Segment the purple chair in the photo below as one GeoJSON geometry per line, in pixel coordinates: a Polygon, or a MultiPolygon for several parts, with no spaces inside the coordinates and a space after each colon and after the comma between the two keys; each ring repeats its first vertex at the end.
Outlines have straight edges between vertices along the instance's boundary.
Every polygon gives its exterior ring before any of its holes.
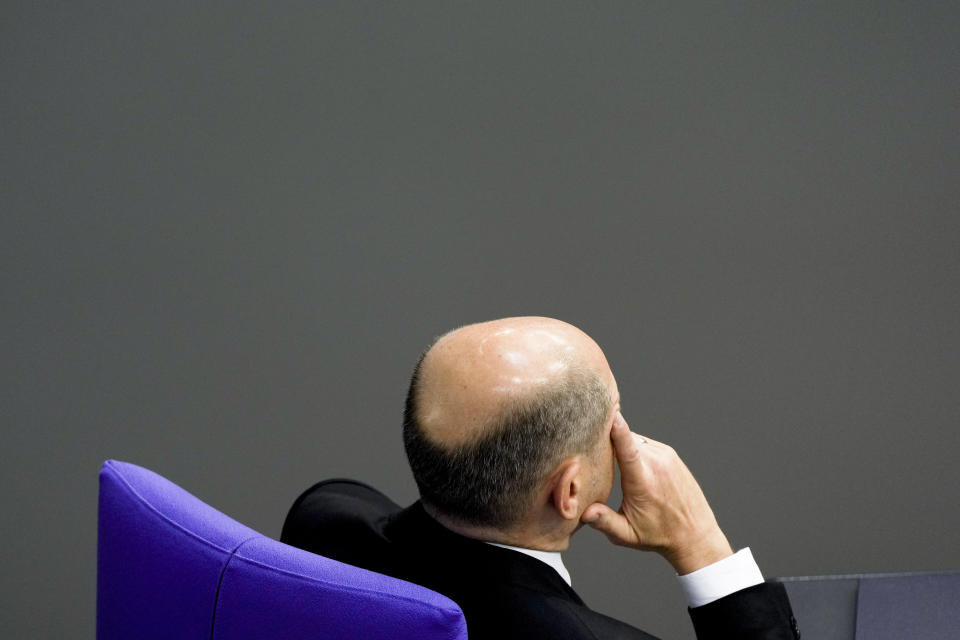
{"type": "Polygon", "coordinates": [[[187,639],[290,638],[467,639],[466,625],[460,608],[446,597],[419,586],[351,566],[280,543],[238,523],[157,474],[132,464],[108,460],[101,469],[98,530],[97,634],[99,640],[142,638],[187,639]]]}

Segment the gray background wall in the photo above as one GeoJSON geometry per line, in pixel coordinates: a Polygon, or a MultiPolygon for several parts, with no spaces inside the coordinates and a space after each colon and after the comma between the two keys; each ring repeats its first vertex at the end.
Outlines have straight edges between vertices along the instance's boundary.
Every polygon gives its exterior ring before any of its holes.
{"type": "MultiPolygon", "coordinates": [[[[608,352],[633,429],[674,444],[700,479],[733,543],[751,545],[767,575],[958,568],[960,269],[958,205],[960,38],[959,3],[782,4],[516,3],[5,3],[0,28],[0,136],[3,552],[1,626],[4,637],[91,636],[94,622],[96,473],[108,456],[149,466],[245,523],[276,536],[290,500],[314,480],[338,474],[364,478],[404,503],[416,497],[399,442],[399,415],[408,372],[420,348],[435,334],[462,323],[513,314],[546,314],[569,320],[592,334],[608,352]]],[[[682,600],[662,559],[613,548],[595,532],[583,532],[566,557],[578,589],[593,607],[670,638],[692,637],[682,600]]]]}

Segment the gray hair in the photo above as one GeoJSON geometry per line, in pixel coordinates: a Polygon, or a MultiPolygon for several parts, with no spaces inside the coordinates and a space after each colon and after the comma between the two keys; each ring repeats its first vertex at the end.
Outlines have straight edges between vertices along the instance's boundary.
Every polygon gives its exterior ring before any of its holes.
{"type": "Polygon", "coordinates": [[[531,507],[538,488],[557,464],[567,456],[595,452],[613,401],[609,390],[597,373],[584,367],[572,367],[567,374],[543,391],[515,400],[479,430],[482,435],[470,442],[446,448],[428,439],[418,421],[419,383],[424,354],[420,358],[411,377],[404,413],[403,436],[407,457],[423,501],[445,515],[468,524],[489,526],[503,529],[515,524],[531,507]]]}

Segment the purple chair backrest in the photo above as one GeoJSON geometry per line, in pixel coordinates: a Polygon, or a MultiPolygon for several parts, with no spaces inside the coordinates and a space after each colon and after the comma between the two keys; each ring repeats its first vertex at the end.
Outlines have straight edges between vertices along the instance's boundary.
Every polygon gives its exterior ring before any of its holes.
{"type": "Polygon", "coordinates": [[[425,588],[351,566],[282,544],[238,523],[157,474],[132,464],[109,460],[101,469],[98,529],[97,632],[98,640],[141,638],[208,638],[226,640],[244,638],[300,638],[467,639],[466,626],[461,610],[451,600],[425,588]]]}

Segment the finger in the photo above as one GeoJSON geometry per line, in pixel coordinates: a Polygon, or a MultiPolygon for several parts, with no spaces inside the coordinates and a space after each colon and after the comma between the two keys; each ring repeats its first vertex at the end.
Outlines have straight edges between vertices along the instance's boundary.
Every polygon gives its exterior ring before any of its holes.
{"type": "MultiPolygon", "coordinates": [[[[643,435],[630,431],[629,426],[621,414],[618,414],[619,422],[626,427],[627,431],[632,435],[634,440],[641,444],[648,444],[657,447],[665,446],[663,443],[653,439],[648,436],[643,435]]],[[[612,432],[610,437],[613,437],[612,432]]],[[[614,427],[616,427],[615,423],[614,427]]]]}
{"type": "Polygon", "coordinates": [[[644,441],[644,444],[650,445],[656,447],[662,447],[667,445],[659,441],[653,439],[648,436],[637,435],[644,441]]]}
{"type": "Polygon", "coordinates": [[[623,417],[618,413],[611,430],[611,438],[619,465],[623,469],[625,465],[629,465],[636,462],[641,455],[639,447],[651,445],[660,445],[654,441],[636,434],[632,432],[623,417]]]}
{"type": "Polygon", "coordinates": [[[621,464],[633,460],[636,456],[634,435],[620,413],[618,412],[611,429],[611,439],[618,460],[621,464]]]}
{"type": "Polygon", "coordinates": [[[595,503],[585,510],[581,519],[588,525],[606,535],[612,543],[620,545],[630,545],[636,542],[636,534],[625,517],[602,503],[595,503]]]}

